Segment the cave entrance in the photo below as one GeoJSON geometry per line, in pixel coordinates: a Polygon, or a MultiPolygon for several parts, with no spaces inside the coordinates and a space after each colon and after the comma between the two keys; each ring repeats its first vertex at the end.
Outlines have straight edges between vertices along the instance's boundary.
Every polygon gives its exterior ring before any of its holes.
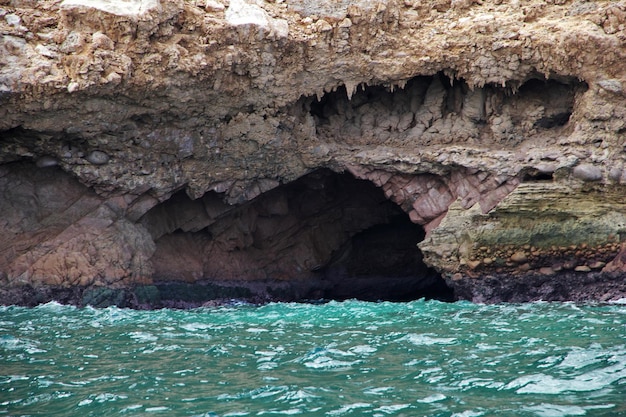
{"type": "Polygon", "coordinates": [[[325,298],[340,300],[353,298],[369,301],[408,301],[421,298],[450,301],[454,299],[453,293],[439,274],[424,263],[422,254],[417,244],[423,240],[425,233],[422,227],[411,222],[405,213],[398,210],[384,223],[376,224],[352,236],[335,252],[333,257],[323,271],[323,279],[329,284],[324,294],[325,298]]]}
{"type": "Polygon", "coordinates": [[[440,275],[424,263],[422,254],[417,244],[425,238],[425,231],[421,226],[411,222],[408,215],[397,205],[386,198],[382,190],[369,181],[358,179],[347,173],[335,173],[329,170],[320,170],[300,179],[293,186],[298,195],[311,195],[310,199],[321,201],[320,213],[336,212],[330,217],[325,218],[317,213],[311,221],[323,234],[334,238],[317,237],[318,241],[326,242],[325,255],[320,266],[313,271],[323,283],[323,298],[336,300],[355,299],[371,301],[406,301],[422,298],[433,298],[443,300],[453,300],[453,294],[440,275]]]}
{"type": "Polygon", "coordinates": [[[298,231],[291,234],[295,257],[301,256],[300,264],[307,266],[305,270],[292,274],[320,284],[317,288],[309,292],[305,297],[337,300],[356,299],[371,301],[407,301],[422,298],[434,298],[442,300],[453,300],[453,294],[439,274],[424,263],[422,254],[417,244],[425,238],[425,230],[419,225],[413,224],[406,213],[397,205],[385,197],[383,190],[369,181],[358,179],[348,173],[336,173],[330,170],[323,169],[311,173],[293,182],[261,196],[256,204],[262,206],[285,199],[290,213],[282,222],[298,225],[298,231]]]}
{"type": "Polygon", "coordinates": [[[240,206],[230,206],[222,202],[219,194],[209,193],[197,200],[191,200],[183,193],[176,194],[169,200],[149,211],[141,221],[152,234],[157,246],[153,261],[155,282],[183,282],[189,284],[204,282],[242,285],[255,293],[261,288],[271,300],[301,301],[319,299],[343,300],[347,299],[401,301],[425,298],[452,300],[454,296],[441,276],[423,262],[422,254],[417,245],[425,236],[423,228],[413,223],[401,208],[386,198],[382,190],[369,181],[357,179],[350,174],[321,169],[271,190],[240,206]]]}

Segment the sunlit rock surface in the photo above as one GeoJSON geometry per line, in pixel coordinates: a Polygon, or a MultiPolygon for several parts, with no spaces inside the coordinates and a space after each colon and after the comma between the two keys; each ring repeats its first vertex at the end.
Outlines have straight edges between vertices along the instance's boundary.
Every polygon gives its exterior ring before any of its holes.
{"type": "Polygon", "coordinates": [[[63,0],[61,4],[62,8],[84,7],[88,12],[92,9],[100,10],[109,13],[122,16],[133,16],[140,15],[145,12],[158,7],[160,4],[159,0],[63,0]]]}

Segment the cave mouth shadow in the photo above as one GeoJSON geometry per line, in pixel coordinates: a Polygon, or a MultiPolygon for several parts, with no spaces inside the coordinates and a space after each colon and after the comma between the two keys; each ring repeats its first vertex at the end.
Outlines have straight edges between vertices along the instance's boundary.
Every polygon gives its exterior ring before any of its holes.
{"type": "Polygon", "coordinates": [[[346,144],[371,147],[375,145],[404,147],[406,143],[418,143],[422,145],[455,143],[460,144],[476,143],[485,144],[491,143],[509,146],[527,141],[530,137],[545,134],[558,135],[575,127],[570,122],[578,98],[588,90],[588,84],[574,77],[532,73],[524,80],[511,80],[503,85],[489,84],[476,86],[464,79],[453,77],[454,71],[441,71],[430,76],[420,75],[401,82],[379,85],[362,83],[357,86],[339,85],[321,95],[303,96],[299,102],[302,111],[308,115],[314,123],[318,137],[346,144]]]}
{"type": "Polygon", "coordinates": [[[398,207],[388,222],[376,224],[354,235],[333,253],[332,260],[319,271],[327,285],[322,298],[339,301],[348,300],[405,302],[424,298],[448,302],[455,301],[454,293],[437,271],[425,264],[422,253],[417,244],[425,238],[425,231],[421,226],[411,222],[407,214],[398,207]]]}
{"type": "Polygon", "coordinates": [[[324,240],[323,236],[314,238],[318,242],[326,242],[329,246],[324,250],[329,254],[323,263],[311,268],[313,279],[320,280],[321,285],[307,295],[311,300],[348,300],[405,302],[424,298],[445,301],[455,301],[455,294],[439,273],[424,262],[422,253],[418,246],[425,236],[424,227],[412,223],[407,213],[385,196],[383,190],[369,181],[356,178],[350,173],[338,173],[325,169],[320,169],[284,186],[290,207],[299,213],[294,201],[307,194],[307,199],[325,201],[318,208],[318,212],[303,217],[299,214],[300,220],[326,231],[327,235],[336,238],[324,240]],[[335,219],[328,224],[329,218],[324,213],[334,211],[342,215],[330,217],[335,219]],[[344,236],[337,241],[336,236],[344,236]]]}
{"type": "Polygon", "coordinates": [[[422,227],[411,222],[408,215],[398,205],[386,198],[382,189],[367,180],[358,179],[349,173],[338,173],[328,169],[318,169],[295,180],[272,189],[241,205],[232,206],[223,202],[219,194],[211,192],[193,201],[183,192],[176,193],[168,200],[150,210],[140,221],[152,235],[157,247],[152,259],[154,283],[178,283],[188,285],[222,285],[226,288],[237,286],[251,291],[258,299],[301,302],[320,300],[408,301],[422,298],[454,301],[454,295],[440,274],[425,264],[418,243],[424,239],[425,233],[422,227]]]}

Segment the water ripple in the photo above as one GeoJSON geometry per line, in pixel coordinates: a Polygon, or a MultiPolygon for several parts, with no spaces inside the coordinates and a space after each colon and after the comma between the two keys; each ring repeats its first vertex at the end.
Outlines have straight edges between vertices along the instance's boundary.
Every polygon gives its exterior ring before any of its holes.
{"type": "Polygon", "coordinates": [[[324,305],[273,304],[257,307],[245,305],[213,309],[142,311],[64,307],[53,302],[36,308],[0,307],[0,414],[15,415],[56,415],[85,417],[109,415],[226,417],[262,415],[471,417],[497,415],[530,417],[582,415],[593,416],[626,416],[626,304],[582,305],[571,303],[536,303],[520,305],[476,305],[468,303],[448,304],[422,301],[407,303],[332,302],[324,305]]]}

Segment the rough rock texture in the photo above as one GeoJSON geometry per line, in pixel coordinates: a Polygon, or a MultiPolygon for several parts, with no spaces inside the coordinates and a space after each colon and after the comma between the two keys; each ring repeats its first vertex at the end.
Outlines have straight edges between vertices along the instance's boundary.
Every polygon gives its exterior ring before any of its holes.
{"type": "MultiPolygon", "coordinates": [[[[459,297],[483,301],[541,299],[612,299],[626,296],[626,166],[625,45],[626,2],[569,0],[541,1],[410,1],[112,0],[0,0],[0,277],[4,302],[11,302],[22,287],[52,298],[53,291],[115,289],[109,296],[129,301],[120,291],[168,282],[221,284],[250,289],[260,297],[295,299],[320,296],[376,298],[376,291],[390,290],[383,298],[403,299],[446,290],[432,266],[459,297]],[[540,276],[544,291],[527,289],[540,276]]],[[[102,305],[100,293],[80,300],[102,305]]],[[[132,305],[143,304],[135,291],[132,305]]]]}

